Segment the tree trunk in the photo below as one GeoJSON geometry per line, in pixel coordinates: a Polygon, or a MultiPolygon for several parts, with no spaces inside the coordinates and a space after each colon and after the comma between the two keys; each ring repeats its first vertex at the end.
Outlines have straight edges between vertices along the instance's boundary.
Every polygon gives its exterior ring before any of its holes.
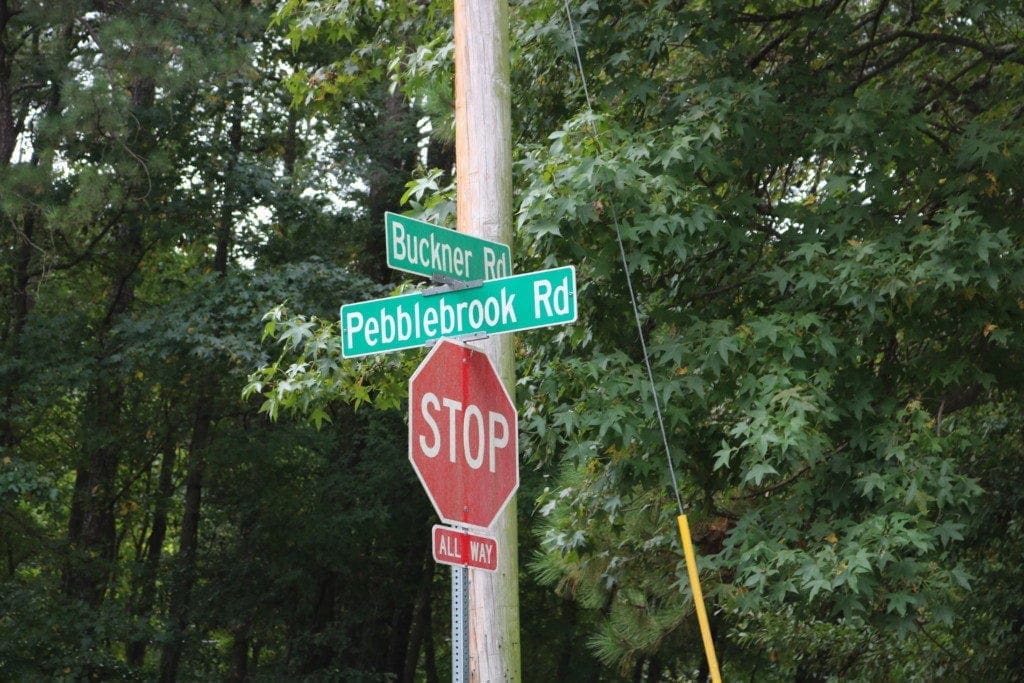
{"type": "MultiPolygon", "coordinates": [[[[407,601],[398,599],[392,611],[389,644],[387,649],[386,666],[387,671],[397,677],[401,676],[404,670],[409,644],[415,608],[415,603],[411,604],[407,601]]],[[[422,561],[422,555],[419,548],[411,548],[402,561],[401,574],[411,583],[416,583],[425,570],[422,561]]]]}
{"type": "Polygon", "coordinates": [[[430,616],[432,592],[435,565],[430,548],[428,545],[419,590],[412,617],[404,666],[399,679],[400,683],[410,683],[414,680],[418,662],[430,616]]]}
{"type": "Polygon", "coordinates": [[[250,628],[248,624],[243,624],[233,631],[232,637],[230,671],[229,669],[228,680],[235,683],[240,683],[247,680],[248,676],[249,653],[250,643],[250,628]]]}
{"type": "MultiPolygon", "coordinates": [[[[37,219],[36,210],[28,210],[21,221],[22,228],[15,236],[16,241],[14,262],[11,276],[10,301],[10,318],[6,333],[6,351],[8,368],[4,382],[2,413],[0,420],[0,446],[14,448],[21,440],[13,417],[18,401],[18,388],[21,383],[20,359],[21,355],[21,335],[31,309],[32,299],[30,293],[30,269],[33,254],[32,241],[37,219]]],[[[0,162],[0,169],[5,166],[0,162]]]]}
{"type": "MultiPolygon", "coordinates": [[[[184,639],[190,620],[191,593],[195,580],[198,543],[206,452],[212,442],[214,415],[211,404],[216,398],[220,384],[217,374],[211,373],[205,388],[200,394],[196,407],[192,444],[188,454],[188,463],[185,484],[185,496],[177,562],[177,579],[172,587],[168,618],[171,633],[162,653],[160,667],[160,681],[169,682],[176,681],[184,646],[184,639]]],[[[230,155],[224,171],[220,222],[215,231],[216,247],[214,257],[214,268],[221,279],[227,274],[233,235],[233,214],[236,204],[234,175],[242,146],[242,110],[244,102],[244,93],[240,85],[232,87],[232,106],[228,114],[230,155]]],[[[218,327],[217,321],[211,321],[215,334],[218,327]]]]}
{"type": "Polygon", "coordinates": [[[222,278],[227,272],[232,240],[233,213],[237,205],[235,176],[238,162],[241,154],[243,129],[242,124],[244,94],[242,86],[236,83],[231,88],[231,107],[229,113],[228,139],[230,144],[230,151],[223,177],[223,187],[221,209],[221,216],[216,232],[216,247],[214,261],[214,271],[222,278]]]}
{"type": "MultiPolygon", "coordinates": [[[[84,454],[78,466],[69,522],[68,538],[73,554],[79,556],[67,565],[64,574],[64,590],[68,596],[82,599],[93,608],[102,602],[117,550],[115,515],[117,473],[120,462],[121,412],[124,399],[124,381],[115,362],[111,360],[116,350],[110,336],[118,321],[130,314],[135,299],[134,278],[144,252],[141,222],[134,219],[125,221],[116,229],[114,245],[117,250],[112,260],[109,288],[109,302],[105,316],[97,325],[97,375],[86,397],[82,418],[82,439],[84,454]]],[[[151,79],[137,79],[129,86],[132,111],[137,120],[139,111],[153,105],[156,89],[151,79]]],[[[152,145],[151,137],[143,137],[137,145],[143,159],[152,145]]]]}
{"type": "MultiPolygon", "coordinates": [[[[328,570],[318,582],[316,599],[314,605],[309,631],[312,635],[318,635],[324,632],[333,620],[336,602],[338,577],[335,572],[328,570]]],[[[322,644],[317,644],[311,653],[307,655],[299,669],[300,673],[309,676],[328,666],[334,657],[335,653],[331,648],[322,644]]]]}
{"type": "MultiPolygon", "coordinates": [[[[176,445],[171,443],[164,449],[153,513],[152,530],[148,539],[144,563],[140,573],[140,585],[139,596],[134,609],[135,618],[145,619],[152,613],[156,596],[156,580],[167,530],[169,505],[174,492],[173,471],[176,460],[176,445]]],[[[144,663],[147,646],[147,640],[140,638],[126,644],[126,659],[129,666],[138,667],[144,663]]]]}
{"type": "Polygon", "coordinates": [[[102,602],[117,553],[115,514],[116,493],[115,489],[120,450],[120,409],[123,399],[123,388],[114,377],[102,377],[88,394],[83,417],[84,426],[83,445],[87,454],[85,460],[77,469],[68,536],[74,556],[64,575],[64,592],[70,597],[84,600],[90,607],[97,607],[102,602]]]}
{"type": "Polygon", "coordinates": [[[439,679],[436,661],[436,649],[434,634],[434,624],[432,608],[432,600],[428,602],[425,614],[425,635],[424,658],[424,671],[426,679],[426,683],[438,683],[439,679]]]}
{"type": "MultiPolygon", "coordinates": [[[[34,251],[32,242],[39,217],[37,208],[26,210],[21,220],[15,216],[5,217],[0,212],[0,220],[15,226],[10,285],[9,318],[6,329],[0,330],[0,339],[7,356],[7,374],[0,377],[4,390],[0,407],[0,447],[14,448],[19,441],[13,416],[17,403],[17,389],[21,383],[19,364],[20,354],[20,337],[31,308],[32,300],[29,289],[31,264],[34,251]]],[[[8,0],[0,0],[0,169],[10,168],[19,133],[23,126],[29,108],[23,107],[20,114],[15,114],[12,63],[14,57],[9,40],[9,23],[13,14],[8,0]]],[[[55,112],[57,104],[51,97],[45,108],[47,112],[55,112]]],[[[39,162],[38,149],[33,152],[32,166],[37,166],[39,162]]]]}
{"type": "Polygon", "coordinates": [[[366,206],[371,226],[365,237],[363,252],[358,261],[358,267],[369,277],[379,282],[393,282],[396,277],[395,271],[387,266],[385,233],[378,226],[383,225],[384,213],[395,208],[404,191],[404,184],[416,162],[418,151],[414,143],[417,132],[409,101],[401,92],[397,91],[386,96],[372,132],[374,139],[365,141],[372,147],[373,161],[366,174],[367,193],[366,206]]]}
{"type": "Polygon", "coordinates": [[[577,604],[573,601],[563,601],[563,612],[568,611],[569,627],[565,630],[562,644],[556,656],[555,669],[555,679],[564,680],[570,676],[572,669],[573,655],[576,648],[576,640],[578,613],[577,604]]]}
{"type": "Polygon", "coordinates": [[[298,153],[298,113],[294,107],[288,105],[287,124],[283,143],[282,160],[284,169],[285,181],[290,187],[294,185],[294,178],[298,153]]]}
{"type": "Polygon", "coordinates": [[[8,0],[0,0],[0,167],[6,167],[10,162],[16,143],[17,132],[15,127],[11,80],[12,70],[11,60],[13,56],[8,48],[8,24],[12,15],[8,0]]]}
{"type": "Polygon", "coordinates": [[[658,683],[662,679],[663,667],[659,658],[655,656],[650,659],[649,662],[646,678],[647,683],[658,683]]]}
{"type": "Polygon", "coordinates": [[[189,622],[191,592],[195,582],[196,559],[202,490],[203,472],[205,465],[205,452],[211,441],[211,420],[208,409],[209,398],[204,394],[199,397],[197,413],[192,439],[188,454],[188,468],[185,484],[185,496],[174,580],[172,585],[168,615],[170,635],[162,651],[160,666],[159,680],[165,683],[176,682],[184,645],[184,638],[189,622]]]}

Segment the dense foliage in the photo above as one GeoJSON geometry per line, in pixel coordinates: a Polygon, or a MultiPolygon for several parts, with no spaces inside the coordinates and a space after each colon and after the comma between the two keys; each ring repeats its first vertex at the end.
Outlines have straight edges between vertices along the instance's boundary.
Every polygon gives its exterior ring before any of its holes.
{"type": "MultiPolygon", "coordinates": [[[[570,2],[523,0],[511,3],[517,271],[570,263],[578,267],[580,322],[521,335],[516,342],[523,479],[520,500],[524,674],[528,680],[696,680],[705,671],[675,524],[671,461],[694,532],[720,660],[727,680],[1015,678],[1024,641],[1021,394],[1024,293],[1024,122],[1024,12],[1016,3],[968,5],[956,0],[570,2]],[[670,450],[664,453],[622,257],[635,291],[670,450]]],[[[0,0],[0,679],[438,680],[447,668],[447,578],[429,558],[430,507],[404,457],[403,393],[419,352],[343,362],[337,346],[337,306],[407,287],[384,267],[382,211],[406,208],[439,224],[452,224],[451,3],[221,0],[178,2],[0,0]]]]}
{"type": "MultiPolygon", "coordinates": [[[[695,639],[671,524],[675,511],[635,334],[622,321],[631,316],[614,237],[619,231],[642,302],[643,322],[685,504],[697,523],[726,672],[735,676],[1012,677],[1021,637],[1019,497],[1005,485],[1020,472],[1021,292],[1024,284],[1021,185],[1013,170],[1022,156],[1020,8],[967,8],[944,2],[709,3],[686,5],[587,4],[575,14],[596,113],[579,106],[541,142],[523,145],[520,226],[539,261],[577,263],[589,316],[570,338],[533,342],[521,381],[535,414],[528,451],[561,467],[561,478],[545,497],[543,576],[608,614],[593,644],[609,664],[653,658],[679,672],[698,665],[698,657],[676,654],[695,639]]],[[[524,51],[531,53],[525,80],[561,88],[552,67],[570,56],[546,11],[523,14],[524,51]]]]}
{"type": "MultiPolygon", "coordinates": [[[[382,107],[363,106],[358,136],[344,106],[314,110],[296,103],[284,82],[301,66],[321,59],[315,50],[293,51],[272,24],[272,7],[252,2],[49,2],[2,0],[0,10],[0,266],[3,300],[0,345],[0,678],[7,680],[185,680],[411,676],[423,651],[431,654],[421,665],[435,676],[445,654],[444,628],[431,628],[435,575],[424,541],[430,526],[429,509],[404,461],[404,445],[392,439],[403,418],[395,409],[369,413],[334,404],[312,417],[329,428],[259,414],[260,402],[240,398],[248,374],[281,353],[275,341],[261,342],[262,315],[283,302],[310,315],[329,316],[341,300],[385,290],[358,273],[359,231],[373,183],[349,197],[344,190],[366,175],[373,136],[380,138],[378,163],[390,163],[408,117],[391,121],[382,107]],[[361,134],[361,158],[351,151],[361,134]]],[[[405,181],[391,180],[390,204],[397,203],[405,181]]]]}

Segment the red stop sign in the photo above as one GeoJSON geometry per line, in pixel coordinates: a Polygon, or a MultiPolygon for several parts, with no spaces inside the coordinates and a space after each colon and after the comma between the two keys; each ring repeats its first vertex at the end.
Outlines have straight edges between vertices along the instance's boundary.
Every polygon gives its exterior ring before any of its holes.
{"type": "Polygon", "coordinates": [[[441,520],[450,524],[488,528],[519,487],[517,413],[513,403],[487,355],[481,351],[443,339],[437,343],[410,378],[409,458],[441,520]]]}

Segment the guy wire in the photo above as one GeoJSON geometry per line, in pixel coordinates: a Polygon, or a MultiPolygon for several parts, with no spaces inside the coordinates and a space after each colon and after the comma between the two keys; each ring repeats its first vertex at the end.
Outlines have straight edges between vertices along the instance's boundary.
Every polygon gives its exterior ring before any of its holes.
{"type": "MultiPolygon", "coordinates": [[[[672,484],[680,515],[685,512],[680,493],[677,478],[665,427],[661,408],[642,324],[636,295],[633,285],[617,213],[614,202],[608,202],[613,221],[616,237],[633,311],[657,419],[672,484]]],[[[594,111],[575,31],[568,0],[564,0],[564,6],[583,90],[590,119],[589,123],[593,139],[599,152],[603,151],[601,141],[594,120],[594,111]]]]}

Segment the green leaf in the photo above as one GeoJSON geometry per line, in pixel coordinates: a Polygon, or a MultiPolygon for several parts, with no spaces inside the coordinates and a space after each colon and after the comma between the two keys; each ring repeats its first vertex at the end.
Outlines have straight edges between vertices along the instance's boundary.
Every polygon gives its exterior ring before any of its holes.
{"type": "Polygon", "coordinates": [[[765,476],[777,475],[778,471],[771,465],[765,462],[760,462],[748,469],[744,476],[744,481],[753,481],[755,485],[760,485],[765,476]]]}

